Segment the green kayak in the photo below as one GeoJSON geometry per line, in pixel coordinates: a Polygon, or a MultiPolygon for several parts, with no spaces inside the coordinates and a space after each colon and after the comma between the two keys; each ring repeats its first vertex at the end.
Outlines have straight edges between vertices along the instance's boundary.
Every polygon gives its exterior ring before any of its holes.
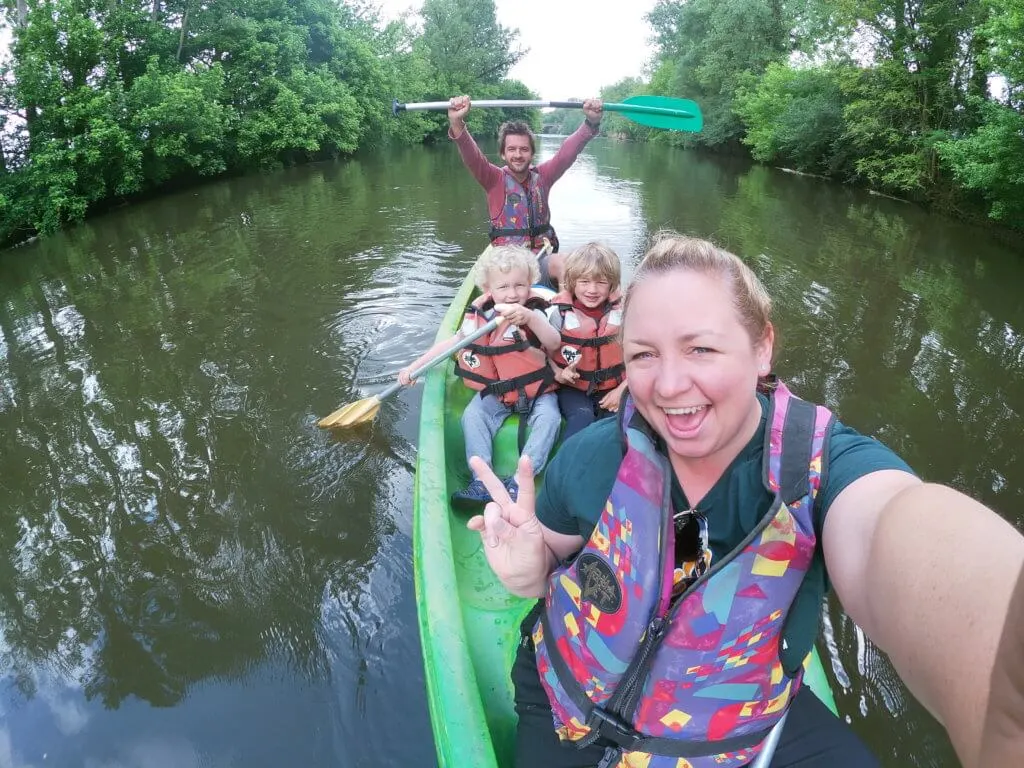
{"type": "MultiPolygon", "coordinates": [[[[509,674],[519,639],[518,625],[535,601],[510,595],[493,574],[485,560],[479,534],[466,528],[467,514],[451,510],[449,494],[469,481],[459,417],[473,393],[454,374],[451,360],[434,368],[425,378],[414,489],[414,570],[416,597],[429,708],[439,766],[487,768],[512,765],[516,718],[509,674]]],[[[498,476],[514,473],[517,456],[517,421],[512,416],[500,431],[495,442],[494,463],[498,476]]],[[[460,327],[465,309],[476,291],[470,276],[456,295],[438,331],[438,339],[448,338],[460,327]]],[[[816,651],[809,657],[805,682],[835,712],[835,705],[816,651]]]]}

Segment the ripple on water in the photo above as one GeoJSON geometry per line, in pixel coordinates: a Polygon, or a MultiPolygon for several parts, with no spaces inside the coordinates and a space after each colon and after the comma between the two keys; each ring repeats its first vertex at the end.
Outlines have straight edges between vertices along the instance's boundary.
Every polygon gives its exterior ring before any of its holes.
{"type": "Polygon", "coordinates": [[[347,292],[344,306],[333,313],[326,321],[328,336],[335,340],[339,367],[335,372],[338,377],[357,387],[388,377],[413,360],[431,345],[449,303],[461,284],[475,256],[468,256],[450,244],[427,240],[416,248],[399,249],[377,264],[363,286],[347,292]]]}
{"type": "Polygon", "coordinates": [[[833,627],[832,618],[827,610],[822,613],[822,637],[825,643],[828,658],[837,683],[847,693],[851,687],[851,682],[841,658],[833,627]]]}
{"type": "MultiPolygon", "coordinates": [[[[425,708],[420,704],[424,682],[416,627],[413,591],[409,589],[412,579],[412,545],[408,535],[412,512],[400,502],[411,497],[412,473],[393,473],[385,480],[395,506],[390,510],[400,521],[401,534],[389,537],[382,545],[368,570],[357,583],[343,574],[325,590],[322,609],[325,651],[332,660],[336,706],[342,712],[358,711],[361,718],[341,717],[336,720],[337,737],[340,744],[355,745],[353,764],[366,762],[358,757],[373,755],[373,764],[386,765],[409,764],[409,744],[394,740],[388,729],[367,729],[364,722],[377,722],[387,718],[404,723],[403,731],[418,731],[429,743],[429,728],[425,708]]],[[[417,751],[421,754],[430,754],[427,746],[417,751]]]]}

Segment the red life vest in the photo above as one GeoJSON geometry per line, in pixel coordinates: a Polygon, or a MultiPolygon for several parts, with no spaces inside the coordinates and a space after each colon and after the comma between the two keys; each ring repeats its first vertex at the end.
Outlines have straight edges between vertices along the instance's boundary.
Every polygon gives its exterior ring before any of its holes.
{"type": "Polygon", "coordinates": [[[571,386],[589,394],[611,390],[621,383],[625,374],[622,349],[618,339],[621,322],[621,298],[618,292],[612,294],[605,305],[599,321],[573,306],[573,297],[567,292],[561,292],[550,301],[561,313],[561,350],[554,360],[564,367],[578,359],[576,370],[581,376],[571,386]]]}
{"type": "Polygon", "coordinates": [[[530,168],[526,184],[519,183],[508,168],[504,166],[504,203],[501,211],[496,218],[492,219],[489,235],[491,242],[496,245],[517,245],[525,247],[535,252],[544,246],[544,237],[550,241],[554,252],[558,251],[558,238],[550,224],[550,213],[544,201],[541,188],[540,175],[535,166],[530,168]]]}
{"type": "MultiPolygon", "coordinates": [[[[528,412],[537,396],[555,389],[554,374],[549,365],[546,354],[529,332],[503,323],[495,330],[475,343],[468,346],[458,354],[456,372],[469,387],[497,397],[506,405],[520,412],[528,412]]],[[[488,292],[475,300],[467,310],[463,325],[464,331],[471,332],[493,318],[495,301],[488,292]]],[[[544,309],[549,306],[546,300],[532,291],[524,306],[530,309],[544,309]]]]}

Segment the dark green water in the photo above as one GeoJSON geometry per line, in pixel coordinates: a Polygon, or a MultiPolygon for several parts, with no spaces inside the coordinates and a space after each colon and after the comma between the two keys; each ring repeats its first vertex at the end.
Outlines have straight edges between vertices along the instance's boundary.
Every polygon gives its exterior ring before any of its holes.
{"type": "MultiPolygon", "coordinates": [[[[438,322],[483,241],[484,198],[461,166],[454,147],[419,148],[220,183],[115,212],[54,238],[3,253],[0,266],[0,766],[430,766],[435,761],[423,689],[412,582],[411,500],[419,389],[385,405],[373,428],[332,440],[314,422],[334,408],[372,392],[431,342],[438,322]]],[[[564,251],[591,238],[606,240],[632,266],[659,226],[712,237],[751,260],[776,299],[781,337],[780,372],[800,395],[828,403],[848,423],[891,444],[926,478],[957,485],[1024,527],[1024,463],[1018,448],[1024,399],[1024,258],[981,231],[925,214],[909,206],[809,179],[661,148],[596,141],[554,191],[552,204],[564,251]]],[[[943,732],[907,694],[884,659],[835,605],[829,605],[823,643],[842,713],[890,766],[944,766],[956,763],[943,732]]],[[[969,578],[973,567],[950,552],[950,578],[969,578]]],[[[552,153],[558,140],[543,139],[542,154],[552,153]]]]}

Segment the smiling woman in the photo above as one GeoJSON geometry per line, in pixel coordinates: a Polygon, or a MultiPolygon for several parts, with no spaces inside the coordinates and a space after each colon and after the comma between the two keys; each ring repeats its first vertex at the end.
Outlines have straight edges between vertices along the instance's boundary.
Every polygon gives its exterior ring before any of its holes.
{"type": "Polygon", "coordinates": [[[624,325],[623,348],[628,370],[629,390],[641,414],[666,442],[676,474],[697,498],[703,497],[754,432],[762,416],[760,403],[749,394],[756,390],[759,378],[769,374],[775,333],[769,321],[770,299],[748,271],[725,261],[713,245],[697,240],[683,253],[674,240],[665,239],[651,250],[625,299],[624,316],[642,295],[643,311],[635,311],[627,329],[624,325]]]}
{"type": "MultiPolygon", "coordinates": [[[[964,765],[976,766],[990,671],[1013,583],[1024,559],[1024,539],[992,511],[947,487],[923,484],[893,451],[839,423],[828,409],[799,399],[769,374],[774,342],[770,299],[753,272],[739,258],[705,241],[666,234],[646,253],[627,292],[621,333],[629,388],[617,423],[599,422],[567,441],[551,463],[536,501],[524,493],[516,503],[500,495],[468,526],[480,532],[490,566],[511,592],[544,599],[526,621],[512,674],[519,720],[517,765],[675,766],[682,757],[694,768],[748,765],[771,741],[769,734],[784,721],[772,766],[796,766],[812,760],[849,768],[879,764],[847,726],[802,689],[803,660],[818,634],[820,603],[830,582],[850,615],[887,651],[909,688],[944,722],[964,765]],[[948,539],[989,564],[983,595],[966,582],[951,583],[935,542],[948,539]],[[915,534],[928,525],[929,542],[915,534]],[[686,547],[674,545],[686,533],[686,547]]],[[[529,460],[522,460],[517,477],[520,488],[531,484],[529,460]]],[[[480,474],[487,487],[499,487],[493,474],[480,474]]]]}

